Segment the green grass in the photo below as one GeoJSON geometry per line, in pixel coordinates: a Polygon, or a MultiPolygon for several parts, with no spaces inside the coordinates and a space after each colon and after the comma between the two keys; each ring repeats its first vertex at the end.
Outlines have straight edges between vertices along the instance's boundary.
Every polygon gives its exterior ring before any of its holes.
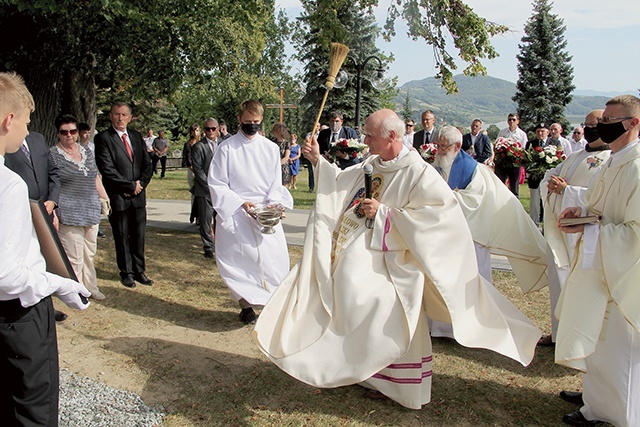
{"type": "MultiPolygon", "coordinates": [[[[161,179],[156,174],[147,188],[147,197],[151,199],[178,200],[190,200],[190,194],[188,190],[187,177],[186,169],[167,171],[165,178],[161,179]]],[[[290,191],[294,199],[294,208],[299,209],[310,209],[315,201],[315,193],[308,193],[308,172],[306,168],[302,167],[298,176],[297,189],[291,189],[290,191]]],[[[529,211],[529,187],[525,184],[519,186],[520,200],[527,212],[529,211]]]]}
{"type": "MultiPolygon", "coordinates": [[[[101,289],[108,297],[85,312],[73,312],[72,318],[60,325],[60,335],[71,341],[75,349],[95,348],[86,357],[94,354],[104,363],[100,370],[115,371],[112,376],[130,375],[143,377],[142,396],[148,403],[161,404],[168,412],[164,427],[255,426],[353,426],[561,426],[561,415],[578,409],[557,397],[559,390],[578,390],[581,386],[580,374],[555,364],[553,348],[539,348],[531,365],[526,367],[490,351],[466,348],[449,340],[433,339],[434,370],[432,402],[417,411],[407,409],[391,401],[373,401],[363,398],[363,389],[357,385],[332,389],[318,389],[296,381],[267,360],[250,341],[249,329],[237,321],[238,306],[230,298],[215,265],[201,256],[201,243],[198,234],[155,229],[147,231],[147,272],[156,282],[153,287],[140,286],[132,291],[120,285],[115,267],[115,259],[109,226],[102,223],[108,238],[100,241],[96,262],[101,289]]],[[[494,271],[494,285],[547,334],[550,329],[549,297],[546,289],[527,296],[522,296],[512,273],[494,271]]],[[[291,262],[295,263],[301,256],[301,247],[290,247],[291,262]]]]}
{"type": "MultiPolygon", "coordinates": [[[[190,200],[191,196],[188,187],[186,169],[171,170],[166,172],[165,178],[161,179],[155,174],[147,188],[147,198],[153,199],[174,200],[190,200]]],[[[297,190],[291,189],[290,191],[294,199],[294,208],[299,209],[310,209],[315,201],[315,193],[308,193],[308,172],[306,168],[302,168],[298,177],[297,190]]]]}

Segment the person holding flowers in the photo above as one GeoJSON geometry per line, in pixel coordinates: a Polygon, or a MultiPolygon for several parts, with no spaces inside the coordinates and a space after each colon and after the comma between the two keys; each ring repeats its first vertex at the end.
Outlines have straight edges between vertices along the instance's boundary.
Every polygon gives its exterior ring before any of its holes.
{"type": "Polygon", "coordinates": [[[549,137],[549,129],[543,121],[542,123],[537,124],[535,130],[536,138],[527,141],[525,148],[525,168],[528,174],[527,184],[530,190],[530,207],[529,212],[531,217],[536,224],[541,223],[542,211],[539,186],[546,170],[554,167],[567,157],[562,153],[562,146],[559,140],[549,137]]]}

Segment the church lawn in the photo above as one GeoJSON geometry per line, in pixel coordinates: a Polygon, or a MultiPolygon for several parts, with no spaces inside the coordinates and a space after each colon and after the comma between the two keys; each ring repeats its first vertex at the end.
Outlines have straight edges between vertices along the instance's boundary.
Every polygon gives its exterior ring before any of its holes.
{"type": "MultiPolygon", "coordinates": [[[[164,179],[160,179],[158,175],[154,175],[147,189],[147,198],[152,199],[175,200],[190,200],[191,196],[187,181],[187,169],[179,169],[175,170],[168,170],[164,179]]],[[[298,177],[297,190],[291,189],[290,191],[294,199],[294,208],[299,209],[310,209],[315,201],[315,193],[308,193],[308,174],[307,169],[302,168],[298,177]]]]}
{"type": "MultiPolygon", "coordinates": [[[[147,189],[147,198],[152,199],[175,200],[190,200],[191,195],[188,190],[187,178],[187,173],[186,169],[168,170],[164,179],[159,179],[159,175],[155,175],[147,189]]],[[[302,167],[298,176],[297,190],[291,189],[290,191],[294,199],[294,208],[299,209],[310,209],[315,201],[315,193],[308,193],[308,172],[306,168],[302,167]]],[[[529,210],[529,190],[526,184],[520,186],[520,200],[528,213],[529,210]]]]}
{"type": "MultiPolygon", "coordinates": [[[[88,310],[81,312],[66,310],[70,317],[58,325],[61,366],[81,375],[139,393],[147,404],[162,406],[167,414],[164,425],[168,427],[215,426],[554,426],[561,426],[561,415],[578,409],[557,397],[560,390],[578,390],[582,383],[576,372],[554,364],[552,348],[540,348],[530,366],[526,368],[511,360],[486,350],[465,348],[449,340],[433,340],[434,356],[432,402],[419,411],[406,409],[391,401],[374,401],[363,398],[364,389],[356,385],[332,389],[318,389],[298,382],[270,363],[251,340],[251,328],[238,322],[238,306],[232,302],[213,262],[202,257],[199,234],[150,229],[147,233],[147,273],[156,283],[151,287],[138,285],[134,290],[128,289],[119,284],[110,227],[104,220],[101,226],[108,238],[100,239],[96,262],[100,288],[107,297],[105,301],[93,302],[88,310]]],[[[547,334],[550,328],[547,290],[522,297],[511,273],[494,272],[495,285],[547,334]]],[[[302,248],[290,246],[292,263],[299,259],[302,248]]]]}

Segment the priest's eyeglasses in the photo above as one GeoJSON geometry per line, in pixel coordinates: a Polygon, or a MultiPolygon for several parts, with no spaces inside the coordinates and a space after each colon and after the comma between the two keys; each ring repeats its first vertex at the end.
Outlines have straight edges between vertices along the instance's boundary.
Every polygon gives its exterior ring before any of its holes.
{"type": "Polygon", "coordinates": [[[635,118],[631,116],[619,117],[614,117],[604,116],[597,119],[599,124],[600,123],[607,124],[627,120],[635,118]]]}

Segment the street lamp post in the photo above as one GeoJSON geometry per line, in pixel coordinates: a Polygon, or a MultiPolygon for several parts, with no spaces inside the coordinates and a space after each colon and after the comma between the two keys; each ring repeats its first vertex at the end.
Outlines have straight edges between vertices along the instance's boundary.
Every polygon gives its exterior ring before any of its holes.
{"type": "MultiPolygon", "coordinates": [[[[362,82],[362,74],[370,60],[376,60],[378,63],[378,67],[376,70],[376,74],[371,80],[373,87],[378,90],[383,90],[385,85],[384,76],[384,70],[382,62],[377,56],[371,55],[359,64],[356,58],[350,57],[355,64],[357,73],[356,74],[356,96],[355,119],[355,125],[356,129],[359,129],[360,121],[360,111],[362,82]]],[[[348,74],[343,70],[339,71],[334,87],[337,88],[341,88],[346,85],[348,78],[348,74]]]]}
{"type": "MultiPolygon", "coordinates": [[[[358,64],[356,60],[356,68],[357,72],[356,79],[356,96],[355,119],[355,125],[356,129],[359,129],[360,119],[360,112],[362,77],[362,73],[368,63],[372,60],[377,60],[379,68],[375,71],[377,71],[376,79],[382,79],[384,76],[384,71],[383,67],[382,62],[377,56],[371,55],[365,59],[362,63],[358,64]]],[[[378,88],[376,84],[372,80],[372,83],[376,89],[378,88]]]]}

